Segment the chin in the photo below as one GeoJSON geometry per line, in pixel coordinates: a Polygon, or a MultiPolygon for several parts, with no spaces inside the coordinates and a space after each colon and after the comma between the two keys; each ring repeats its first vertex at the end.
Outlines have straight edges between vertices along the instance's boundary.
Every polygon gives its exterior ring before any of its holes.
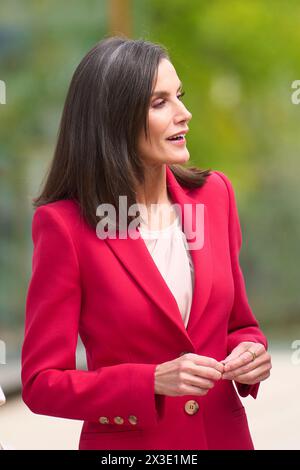
{"type": "Polygon", "coordinates": [[[182,164],[186,162],[190,159],[190,155],[189,152],[182,152],[182,153],[180,156],[179,152],[177,156],[175,155],[170,158],[170,154],[167,163],[170,164],[182,164]]]}

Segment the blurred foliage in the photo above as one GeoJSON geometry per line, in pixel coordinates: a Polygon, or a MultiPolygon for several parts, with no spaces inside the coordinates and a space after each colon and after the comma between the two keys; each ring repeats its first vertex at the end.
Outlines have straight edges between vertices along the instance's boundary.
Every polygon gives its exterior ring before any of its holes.
{"type": "Polygon", "coordinates": [[[300,35],[300,5],[299,1],[267,0],[213,1],[150,0],[144,2],[147,7],[149,20],[136,31],[136,36],[143,36],[167,46],[172,61],[187,93],[183,99],[193,116],[189,124],[188,146],[191,156],[189,164],[194,163],[201,167],[222,170],[231,180],[235,189],[243,236],[243,244],[240,257],[250,304],[261,324],[267,328],[277,325],[281,330],[290,326],[300,325],[300,298],[298,289],[300,252],[298,245],[300,238],[299,139],[300,107],[291,103],[291,83],[300,77],[299,47],[300,35]]]}
{"type": "MultiPolygon", "coordinates": [[[[227,174],[235,188],[243,235],[243,247],[240,257],[251,307],[263,325],[300,324],[300,299],[298,290],[299,240],[300,236],[299,139],[300,106],[291,104],[291,83],[299,77],[300,3],[295,0],[230,0],[190,1],[176,0],[134,0],[133,4],[134,38],[142,37],[166,46],[186,92],[184,100],[193,117],[189,126],[188,146],[191,157],[189,163],[220,170],[227,174]]],[[[74,70],[85,53],[108,32],[106,0],[75,0],[63,3],[56,0],[36,1],[2,0],[0,22],[0,79],[7,83],[7,105],[0,105],[0,225],[1,229],[0,252],[0,327],[11,332],[23,328],[25,298],[31,271],[32,240],[31,235],[32,197],[36,195],[52,157],[61,113],[67,89],[74,70]]]]}
{"type": "Polygon", "coordinates": [[[65,97],[73,72],[81,59],[90,48],[106,34],[106,2],[96,0],[61,2],[57,0],[45,1],[30,0],[26,2],[5,0],[1,2],[0,29],[0,79],[6,82],[6,105],[0,106],[0,225],[1,229],[0,254],[0,336],[7,341],[8,349],[12,343],[13,331],[17,340],[23,327],[26,293],[31,272],[32,243],[31,238],[32,197],[36,195],[53,154],[59,123],[65,97]]]}

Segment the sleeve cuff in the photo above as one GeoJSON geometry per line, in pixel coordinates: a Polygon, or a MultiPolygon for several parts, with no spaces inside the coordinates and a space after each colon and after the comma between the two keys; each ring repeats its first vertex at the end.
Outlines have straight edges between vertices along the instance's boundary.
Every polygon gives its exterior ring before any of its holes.
{"type": "Polygon", "coordinates": [[[165,407],[165,396],[155,394],[155,370],[158,364],[135,364],[133,368],[133,372],[131,376],[131,388],[133,395],[133,403],[135,404],[136,414],[140,417],[139,421],[142,427],[146,427],[154,425],[157,425],[164,415],[165,407]],[[139,387],[135,386],[138,382],[139,387]]]}
{"type": "Polygon", "coordinates": [[[249,395],[251,395],[255,400],[257,397],[258,391],[260,384],[260,382],[257,383],[252,385],[245,384],[239,383],[235,381],[235,384],[238,392],[241,397],[246,397],[249,395]]]}

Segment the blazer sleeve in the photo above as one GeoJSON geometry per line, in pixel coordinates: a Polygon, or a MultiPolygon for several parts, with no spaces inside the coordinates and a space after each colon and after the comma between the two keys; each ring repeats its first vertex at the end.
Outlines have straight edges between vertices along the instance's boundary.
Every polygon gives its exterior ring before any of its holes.
{"type": "Polygon", "coordinates": [[[82,295],[79,264],[75,247],[64,220],[58,211],[48,205],[44,205],[35,210],[32,222],[32,237],[34,246],[32,261],[32,275],[27,293],[26,304],[25,330],[21,356],[22,399],[34,413],[66,418],[99,422],[100,416],[106,416],[112,424],[115,416],[127,418],[131,415],[137,416],[137,428],[157,424],[162,410],[162,400],[154,393],[154,382],[155,364],[145,364],[125,363],[101,367],[92,371],[76,370],[76,349],[78,338],[82,295]]]}
{"type": "MultiPolygon", "coordinates": [[[[227,352],[228,354],[240,343],[244,341],[258,342],[264,345],[267,350],[268,344],[267,339],[261,330],[259,324],[252,311],[248,301],[243,273],[239,261],[239,256],[242,244],[242,235],[237,206],[234,191],[231,183],[227,176],[218,170],[216,173],[222,178],[227,188],[229,201],[229,237],[232,271],[234,282],[234,300],[232,310],[230,316],[228,328],[228,345],[227,352]]],[[[252,385],[243,384],[235,382],[239,394],[243,397],[250,395],[256,398],[260,383],[252,385]]]]}

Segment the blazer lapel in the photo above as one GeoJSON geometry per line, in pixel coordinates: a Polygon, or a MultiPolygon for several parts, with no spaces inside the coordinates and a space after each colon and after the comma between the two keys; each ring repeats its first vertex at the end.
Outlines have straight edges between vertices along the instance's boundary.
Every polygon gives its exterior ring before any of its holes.
{"type": "MultiPolygon", "coordinates": [[[[197,249],[191,249],[190,252],[194,267],[194,289],[189,321],[186,330],[176,300],[165,281],[150,254],[145,243],[138,230],[134,230],[136,238],[127,237],[126,239],[118,238],[106,238],[105,241],[130,274],[141,287],[147,295],[162,312],[165,316],[165,320],[180,330],[188,342],[187,348],[193,349],[194,345],[192,339],[195,328],[207,304],[211,288],[212,281],[211,248],[210,244],[208,212],[204,204],[204,241],[203,246],[197,249]]],[[[184,204],[189,204],[191,208],[191,213],[194,218],[196,209],[195,200],[187,194],[187,190],[183,189],[177,181],[172,172],[166,164],[166,181],[169,193],[173,203],[179,204],[181,208],[183,228],[184,229],[189,225],[187,220],[190,216],[190,212],[185,213],[184,208],[184,204]]],[[[188,239],[190,237],[189,230],[184,230],[186,234],[189,247],[191,245],[188,239]]],[[[197,199],[197,204],[202,202],[197,199]]]]}
{"type": "MultiPolygon", "coordinates": [[[[182,223],[182,227],[187,237],[188,243],[191,248],[190,253],[194,267],[194,286],[192,303],[190,313],[189,321],[187,325],[187,333],[192,339],[196,327],[204,311],[209,299],[212,285],[212,262],[210,237],[209,218],[208,210],[203,198],[201,189],[197,191],[197,201],[185,191],[193,191],[191,190],[185,190],[180,186],[172,172],[167,165],[166,169],[167,177],[167,184],[173,201],[179,203],[182,209],[183,218],[182,223]],[[196,203],[202,205],[203,209],[203,217],[201,227],[203,234],[202,244],[197,249],[193,242],[188,242],[191,237],[190,230],[192,226],[189,213],[184,211],[184,206],[187,205],[191,206],[192,221],[196,220],[196,203]],[[189,218],[185,224],[185,216],[189,218]]],[[[201,235],[197,234],[197,236],[201,238],[201,235]]],[[[193,222],[193,229],[195,227],[193,222]]]]}

